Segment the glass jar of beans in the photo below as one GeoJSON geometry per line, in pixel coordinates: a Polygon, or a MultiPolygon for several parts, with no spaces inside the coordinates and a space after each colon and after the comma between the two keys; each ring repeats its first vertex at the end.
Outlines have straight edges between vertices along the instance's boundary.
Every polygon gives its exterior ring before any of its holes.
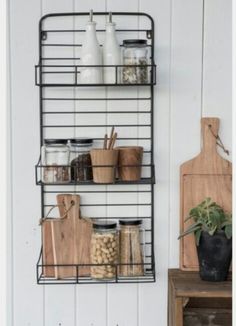
{"type": "Polygon", "coordinates": [[[116,222],[99,221],[93,223],[93,231],[91,241],[91,263],[96,265],[91,267],[91,277],[94,279],[111,279],[116,277],[117,271],[117,266],[116,266],[118,258],[118,235],[117,226],[116,222]]]}

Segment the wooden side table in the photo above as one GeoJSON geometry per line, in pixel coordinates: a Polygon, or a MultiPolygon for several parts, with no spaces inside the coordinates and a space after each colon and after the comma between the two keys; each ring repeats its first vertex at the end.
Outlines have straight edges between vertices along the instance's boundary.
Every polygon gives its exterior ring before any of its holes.
{"type": "MultiPolygon", "coordinates": [[[[192,298],[209,298],[207,299],[214,298],[225,299],[231,302],[232,298],[232,278],[230,274],[229,280],[225,282],[206,282],[201,280],[198,272],[190,272],[182,271],[178,269],[169,269],[168,282],[168,326],[184,326],[184,310],[187,305],[192,298]]],[[[231,326],[228,323],[224,325],[231,326]]]]}

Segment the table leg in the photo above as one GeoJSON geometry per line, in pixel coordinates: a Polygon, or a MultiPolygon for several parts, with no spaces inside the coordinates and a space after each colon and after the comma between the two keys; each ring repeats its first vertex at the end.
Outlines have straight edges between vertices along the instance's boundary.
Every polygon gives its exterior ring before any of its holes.
{"type": "Polygon", "coordinates": [[[183,326],[183,299],[178,297],[177,296],[174,300],[174,317],[175,323],[174,321],[174,326],[183,326]]]}

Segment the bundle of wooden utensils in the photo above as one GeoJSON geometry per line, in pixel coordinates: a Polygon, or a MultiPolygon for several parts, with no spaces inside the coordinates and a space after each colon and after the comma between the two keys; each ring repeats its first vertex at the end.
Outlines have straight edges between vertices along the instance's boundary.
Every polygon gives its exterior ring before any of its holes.
{"type": "Polygon", "coordinates": [[[117,137],[117,132],[114,132],[115,129],[113,125],[110,136],[110,139],[108,139],[108,135],[106,133],[104,139],[104,144],[103,149],[108,150],[112,150],[114,147],[117,137]]]}

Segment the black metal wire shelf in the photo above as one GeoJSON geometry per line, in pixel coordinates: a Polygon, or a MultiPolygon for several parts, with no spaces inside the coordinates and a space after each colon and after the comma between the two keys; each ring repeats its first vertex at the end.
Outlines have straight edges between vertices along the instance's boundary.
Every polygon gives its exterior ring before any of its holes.
{"type": "MultiPolygon", "coordinates": [[[[125,284],[130,283],[151,283],[155,282],[156,278],[155,269],[155,262],[153,261],[149,263],[136,264],[97,264],[99,265],[91,264],[43,264],[42,259],[42,249],[37,263],[37,284],[44,285],[82,284],[114,284],[121,283],[125,284]],[[100,266],[105,266],[108,265],[115,268],[114,278],[101,280],[95,279],[88,275],[86,276],[80,276],[80,272],[83,268],[87,267],[100,266]],[[144,275],[140,276],[123,276],[119,275],[119,267],[123,265],[124,266],[133,266],[142,265],[144,270],[144,275]],[[50,277],[45,275],[44,270],[46,268],[50,268],[54,270],[59,270],[61,267],[65,270],[69,269],[74,276],[68,277],[58,278],[54,276],[50,277]]],[[[145,258],[152,260],[150,255],[145,258]]]]}
{"type": "MultiPolygon", "coordinates": [[[[138,166],[142,169],[146,169],[149,176],[147,177],[143,177],[138,180],[133,181],[129,181],[121,180],[116,177],[118,166],[101,165],[91,166],[93,165],[87,166],[83,166],[84,174],[85,175],[87,174],[86,170],[93,168],[109,168],[109,167],[113,169],[114,179],[114,183],[96,183],[92,180],[71,180],[70,174],[76,175],[78,167],[69,165],[55,165],[57,166],[49,165],[41,165],[40,160],[36,166],[35,164],[35,175],[36,185],[45,186],[54,185],[61,186],[90,185],[108,185],[112,184],[125,185],[146,185],[155,184],[155,168],[154,164],[143,164],[138,166]],[[49,169],[63,170],[68,172],[68,178],[65,180],[53,180],[49,182],[46,180],[44,180],[44,171],[49,169]]],[[[136,168],[137,166],[123,165],[122,167],[136,168]]]]}
{"type": "MultiPolygon", "coordinates": [[[[118,146],[143,146],[144,161],[150,164],[142,164],[142,178],[137,181],[124,181],[117,178],[117,167],[113,166],[114,172],[114,183],[96,183],[92,180],[72,180],[71,166],[63,166],[57,165],[57,169],[63,168],[67,169],[65,181],[47,182],[44,175],[44,170],[53,166],[42,165],[41,159],[35,166],[35,183],[41,187],[41,217],[45,217],[57,194],[62,193],[72,193],[81,194],[81,208],[83,216],[89,216],[95,219],[106,219],[141,218],[145,227],[145,248],[147,245],[143,266],[145,271],[143,276],[129,277],[119,276],[119,264],[115,265],[115,278],[107,280],[95,280],[88,276],[81,276],[81,270],[92,265],[46,265],[43,261],[42,249],[36,267],[37,283],[45,285],[72,284],[106,284],[129,283],[151,283],[156,281],[154,249],[154,196],[155,170],[153,154],[154,148],[154,87],[156,83],[156,66],[154,58],[154,22],[151,16],[145,13],[125,12],[112,12],[118,24],[117,35],[121,44],[124,38],[141,38],[147,40],[148,65],[127,65],[132,69],[147,69],[145,83],[122,83],[122,73],[126,65],[106,65],[86,66],[81,65],[81,37],[84,32],[84,23],[88,16],[88,12],[72,13],[49,13],[41,18],[39,24],[39,60],[35,67],[35,84],[39,86],[40,122],[40,147],[44,145],[45,138],[58,138],[89,137],[93,138],[95,147],[102,147],[103,141],[103,136],[111,126],[116,126],[118,134],[117,141],[118,146]],[[113,70],[114,83],[86,84],[81,83],[80,72],[87,67],[96,67],[102,71],[109,69],[113,70]],[[48,267],[55,269],[62,267],[74,270],[73,277],[59,279],[55,277],[47,277],[44,271],[48,267]],[[94,194],[97,194],[98,204],[94,199],[94,194]],[[129,17],[129,25],[124,21],[129,17]],[[116,194],[120,195],[118,203],[116,194]]],[[[98,16],[98,20],[105,22],[109,12],[93,12],[94,16],[98,16]]],[[[97,30],[100,44],[105,32],[104,25],[100,25],[97,30]]]]}
{"type": "MultiPolygon", "coordinates": [[[[121,86],[125,87],[134,86],[145,86],[156,85],[156,67],[155,62],[151,64],[143,65],[73,65],[69,64],[59,65],[39,64],[35,66],[35,83],[37,86],[58,87],[73,87],[77,86],[84,87],[90,87],[97,86],[95,87],[121,86]],[[83,68],[97,68],[102,70],[107,68],[114,69],[114,83],[90,83],[88,84],[80,83],[79,78],[79,74],[83,68]],[[149,77],[146,83],[125,83],[118,81],[121,79],[120,76],[123,68],[128,68],[141,69],[145,68],[149,70],[149,77]],[[50,75],[50,77],[56,79],[57,76],[64,77],[70,76],[70,81],[66,82],[50,82],[46,80],[46,77],[50,75]]],[[[62,60],[66,61],[69,59],[64,59],[62,60]]]]}

